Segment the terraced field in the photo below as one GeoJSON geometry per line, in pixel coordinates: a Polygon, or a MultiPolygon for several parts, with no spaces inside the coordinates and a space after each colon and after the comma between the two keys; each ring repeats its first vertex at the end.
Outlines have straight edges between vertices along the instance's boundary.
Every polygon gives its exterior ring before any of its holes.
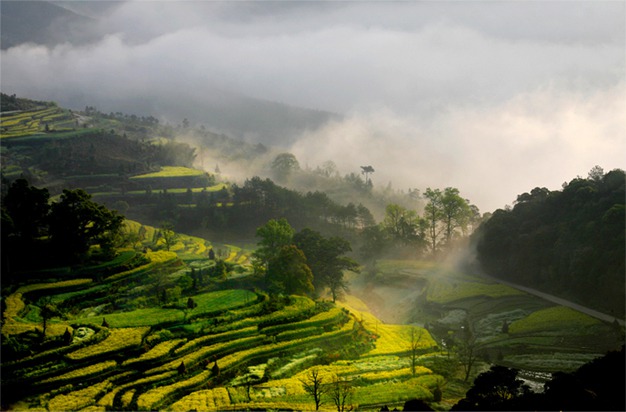
{"type": "Polygon", "coordinates": [[[624,340],[624,328],[591,317],[481,276],[464,274],[450,266],[436,265],[426,262],[388,260],[380,262],[374,282],[376,287],[362,285],[353,292],[371,303],[373,309],[388,321],[392,318],[399,323],[416,323],[427,326],[440,343],[445,341],[456,343],[463,328],[470,329],[479,358],[487,364],[493,362],[504,365],[537,372],[572,371],[591,359],[611,350],[619,349],[624,340]]]}
{"type": "Polygon", "coordinates": [[[49,106],[27,111],[23,111],[4,114],[0,117],[0,137],[4,139],[29,136],[36,134],[42,134],[48,132],[66,132],[74,130],[77,125],[73,115],[67,110],[62,109],[56,106],[49,106]]]}
{"type": "MultiPolygon", "coordinates": [[[[401,406],[406,400],[418,397],[432,403],[435,388],[445,385],[445,379],[430,367],[418,365],[413,373],[407,352],[412,334],[418,330],[420,337],[420,358],[425,362],[437,355],[437,345],[424,328],[384,324],[370,313],[363,303],[352,297],[339,305],[299,296],[284,297],[276,301],[261,292],[247,289],[222,289],[215,283],[206,291],[181,296],[165,305],[135,308],[125,307],[118,301],[137,302],[136,294],[149,292],[151,285],[144,282],[159,279],[175,280],[202,260],[191,261],[189,267],[182,262],[175,252],[158,251],[144,254],[127,250],[110,265],[100,265],[94,273],[105,270],[107,275],[28,285],[15,289],[7,299],[2,332],[6,339],[30,344],[30,350],[3,358],[2,369],[3,406],[10,410],[91,410],[163,410],[184,411],[196,408],[212,410],[271,409],[314,409],[313,400],[303,386],[314,369],[326,383],[341,382],[349,384],[349,404],[362,410],[379,409],[381,404],[401,406]],[[41,343],[42,307],[50,301],[64,312],[48,319],[45,340],[41,343]],[[116,264],[120,271],[109,271],[116,264]]],[[[234,266],[245,254],[244,250],[231,245],[227,258],[234,266]]],[[[325,397],[324,411],[335,409],[330,399],[325,397]]]]}

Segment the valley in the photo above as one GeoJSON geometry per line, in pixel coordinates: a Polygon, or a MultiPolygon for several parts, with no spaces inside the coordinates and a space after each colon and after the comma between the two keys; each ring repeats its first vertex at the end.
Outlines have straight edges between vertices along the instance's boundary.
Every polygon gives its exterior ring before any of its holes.
{"type": "Polygon", "coordinates": [[[571,373],[622,346],[624,341],[623,319],[582,314],[580,307],[514,283],[485,275],[475,261],[460,258],[471,246],[466,231],[490,220],[465,203],[468,214],[456,216],[463,223],[447,230],[436,203],[445,197],[463,201],[455,188],[420,192],[380,191],[356,174],[341,177],[331,169],[272,169],[270,159],[295,159],[270,148],[251,145],[212,132],[162,124],[153,118],[101,113],[88,106],[84,112],[69,111],[50,103],[13,98],[0,123],[3,185],[2,408],[8,410],[58,411],[159,410],[361,410],[402,409],[406,402],[419,400],[434,410],[450,410],[463,400],[475,379],[495,365],[512,368],[539,394],[556,373],[571,373]],[[268,177],[249,177],[242,183],[221,170],[265,161],[264,174],[285,183],[281,187],[268,177]],[[103,227],[93,238],[82,236],[76,251],[68,252],[73,243],[56,240],[73,233],[71,216],[87,216],[81,231],[103,227]],[[214,173],[199,168],[197,154],[211,152],[201,160],[216,164],[214,173]],[[199,136],[206,145],[200,150],[177,137],[199,136]],[[306,194],[293,188],[305,182],[312,186],[306,194]],[[60,215],[66,227],[53,226],[60,215]],[[63,207],[72,207],[70,215],[62,215],[63,207]]]}

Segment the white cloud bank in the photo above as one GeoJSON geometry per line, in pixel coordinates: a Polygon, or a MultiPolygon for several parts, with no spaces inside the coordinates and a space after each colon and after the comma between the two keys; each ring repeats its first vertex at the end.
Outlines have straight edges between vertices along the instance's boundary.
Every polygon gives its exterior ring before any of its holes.
{"type": "Polygon", "coordinates": [[[585,176],[594,165],[601,165],[606,171],[624,167],[626,112],[626,85],[622,83],[614,88],[589,95],[578,93],[564,93],[551,89],[539,90],[516,97],[497,106],[474,108],[457,108],[441,113],[429,120],[399,116],[391,112],[356,113],[344,121],[329,124],[323,129],[305,134],[291,149],[301,161],[310,164],[320,164],[329,159],[342,166],[343,172],[358,171],[361,165],[372,165],[376,170],[372,180],[383,186],[391,181],[396,188],[457,187],[466,198],[486,212],[512,204],[517,195],[538,186],[555,190],[578,175],[585,176]]]}

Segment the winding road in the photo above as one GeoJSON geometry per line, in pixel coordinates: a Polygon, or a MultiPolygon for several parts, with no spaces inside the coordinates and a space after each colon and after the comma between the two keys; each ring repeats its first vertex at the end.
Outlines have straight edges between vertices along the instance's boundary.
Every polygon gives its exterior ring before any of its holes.
{"type": "Polygon", "coordinates": [[[626,325],[624,321],[615,317],[592,309],[575,303],[559,297],[552,295],[527,287],[512,283],[507,281],[483,274],[483,276],[496,282],[539,297],[559,305],[565,306],[606,322],[612,322],[616,320],[622,326],[626,325]]]}

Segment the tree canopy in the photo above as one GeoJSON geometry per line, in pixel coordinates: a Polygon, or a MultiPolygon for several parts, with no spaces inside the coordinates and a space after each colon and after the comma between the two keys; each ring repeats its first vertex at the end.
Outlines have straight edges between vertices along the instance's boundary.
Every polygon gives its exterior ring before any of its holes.
{"type": "Polygon", "coordinates": [[[490,275],[528,286],[535,287],[623,318],[625,301],[625,232],[625,173],[621,170],[614,170],[599,177],[598,170],[594,170],[587,179],[579,177],[564,185],[561,191],[552,191],[540,187],[519,195],[513,209],[495,211],[490,219],[481,225],[472,238],[481,266],[490,275]]]}
{"type": "Polygon", "coordinates": [[[109,253],[124,221],[122,216],[91,200],[91,196],[81,189],[63,191],[58,202],[49,203],[50,196],[47,189],[30,186],[26,180],[18,179],[8,188],[7,193],[2,200],[2,267],[4,275],[9,275],[13,272],[34,267],[45,262],[72,263],[87,256],[91,246],[99,245],[102,252],[109,253]]]}
{"type": "Polygon", "coordinates": [[[333,303],[341,295],[342,291],[347,290],[347,283],[344,279],[344,270],[350,270],[354,271],[358,269],[358,263],[344,255],[352,250],[348,241],[339,237],[326,238],[318,232],[306,228],[294,235],[294,242],[297,247],[304,252],[307,259],[307,263],[311,270],[314,277],[314,282],[315,289],[319,294],[327,287],[332,295],[333,303]]]}
{"type": "Polygon", "coordinates": [[[304,295],[309,294],[314,291],[313,280],[313,275],[306,262],[306,258],[303,252],[294,245],[281,246],[277,255],[270,259],[266,276],[266,280],[270,291],[278,292],[288,294],[295,294],[304,295]]]}
{"type": "Polygon", "coordinates": [[[82,189],[75,190],[64,190],[59,202],[53,203],[51,209],[49,230],[51,242],[54,250],[62,256],[69,260],[77,259],[84,255],[92,245],[99,245],[103,249],[111,248],[115,235],[120,229],[123,222],[123,217],[101,205],[92,201],[90,195],[82,189]]]}
{"type": "Polygon", "coordinates": [[[287,293],[303,293],[308,294],[314,291],[320,294],[328,287],[334,302],[348,286],[344,278],[344,270],[358,270],[358,265],[354,260],[344,255],[352,250],[349,242],[338,236],[327,238],[317,231],[306,228],[297,233],[285,219],[279,220],[271,220],[257,229],[257,235],[260,239],[255,255],[259,262],[265,265],[268,287],[276,291],[287,293]]]}
{"type": "Polygon", "coordinates": [[[256,234],[260,239],[258,243],[258,247],[254,254],[254,256],[266,265],[273,259],[277,257],[282,247],[287,246],[292,244],[293,238],[295,231],[284,217],[277,220],[271,219],[264,225],[257,229],[256,234]]]}

